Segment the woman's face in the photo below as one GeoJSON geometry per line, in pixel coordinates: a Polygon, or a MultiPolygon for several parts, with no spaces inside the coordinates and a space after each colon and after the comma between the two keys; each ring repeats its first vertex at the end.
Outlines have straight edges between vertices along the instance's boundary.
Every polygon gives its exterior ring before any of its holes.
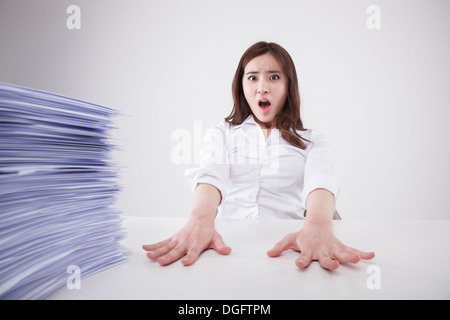
{"type": "Polygon", "coordinates": [[[287,88],[288,82],[286,77],[282,70],[281,66],[275,58],[270,54],[266,54],[253,58],[245,67],[242,81],[244,94],[247,101],[252,111],[256,121],[262,128],[275,128],[275,117],[281,110],[285,103],[287,95],[287,88]]]}

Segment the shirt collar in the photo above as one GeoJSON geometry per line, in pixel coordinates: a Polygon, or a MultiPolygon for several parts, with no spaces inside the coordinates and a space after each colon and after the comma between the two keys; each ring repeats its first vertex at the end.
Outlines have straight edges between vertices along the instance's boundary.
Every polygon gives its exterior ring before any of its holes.
{"type": "Polygon", "coordinates": [[[258,125],[255,120],[253,114],[251,114],[245,119],[247,120],[244,120],[243,124],[251,124],[258,125]]]}
{"type": "MultiPolygon", "coordinates": [[[[250,114],[244,121],[241,125],[248,124],[253,125],[255,125],[259,127],[261,126],[255,121],[253,114],[250,114]]],[[[277,130],[277,128],[273,128],[272,130],[277,130]]]]}
{"type": "Polygon", "coordinates": [[[254,125],[259,126],[254,119],[254,118],[253,114],[251,114],[240,124],[232,126],[236,129],[240,128],[241,126],[254,125]]]}

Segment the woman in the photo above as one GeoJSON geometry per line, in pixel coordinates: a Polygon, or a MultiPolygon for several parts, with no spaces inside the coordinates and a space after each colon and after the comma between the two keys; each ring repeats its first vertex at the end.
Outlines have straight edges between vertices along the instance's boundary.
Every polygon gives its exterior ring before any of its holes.
{"type": "Polygon", "coordinates": [[[333,234],[333,217],[335,213],[335,200],[340,190],[333,173],[334,156],[330,144],[319,131],[304,129],[300,116],[300,101],[296,71],[293,61],[285,49],[275,43],[259,42],[250,47],[243,55],[237,68],[232,87],[234,106],[229,116],[205,135],[200,168],[186,172],[194,187],[194,201],[187,224],[173,236],[163,241],[143,247],[150,259],[156,259],[163,266],[182,258],[183,265],[191,265],[204,250],[211,248],[224,255],[231,252],[215,229],[214,218],[235,218],[254,219],[287,218],[306,219],[300,231],[286,236],[266,253],[271,257],[279,256],[283,251],[290,249],[299,251],[300,255],[295,262],[298,267],[304,268],[316,259],[324,269],[334,270],[342,263],[356,263],[363,259],[372,259],[375,253],[363,252],[343,245],[333,234]]]}

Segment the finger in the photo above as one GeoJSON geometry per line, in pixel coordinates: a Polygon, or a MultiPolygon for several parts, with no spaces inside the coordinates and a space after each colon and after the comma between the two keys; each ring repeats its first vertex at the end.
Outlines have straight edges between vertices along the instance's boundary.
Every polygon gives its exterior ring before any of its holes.
{"type": "Polygon", "coordinates": [[[170,238],[153,244],[143,245],[142,248],[147,251],[151,251],[159,248],[167,244],[170,240],[170,238]]]}
{"type": "Polygon", "coordinates": [[[362,258],[360,259],[369,260],[375,257],[375,253],[373,252],[360,252],[359,256],[362,258]]]}
{"type": "Polygon", "coordinates": [[[299,258],[296,259],[295,263],[298,267],[302,269],[307,267],[312,261],[312,259],[310,255],[303,253],[301,253],[299,257],[299,258]]]}
{"type": "Polygon", "coordinates": [[[165,255],[173,249],[176,245],[176,243],[172,242],[170,242],[165,245],[161,247],[148,252],[147,255],[148,258],[152,259],[156,259],[164,255],[165,255]]]}
{"type": "Polygon", "coordinates": [[[294,245],[292,241],[292,237],[289,236],[285,236],[282,240],[275,244],[275,246],[267,252],[267,255],[270,257],[277,257],[283,252],[289,249],[294,248],[294,245]]]}
{"type": "Polygon", "coordinates": [[[341,251],[336,254],[335,254],[334,258],[340,262],[341,263],[358,263],[361,259],[361,257],[357,254],[352,253],[343,251],[341,251]]]}
{"type": "Polygon", "coordinates": [[[182,265],[188,266],[194,263],[198,258],[203,251],[196,247],[194,247],[189,250],[186,255],[181,261],[184,264],[182,265]]]}
{"type": "Polygon", "coordinates": [[[375,257],[375,253],[373,252],[365,252],[357,250],[353,248],[347,247],[346,251],[351,252],[349,253],[357,254],[360,258],[365,260],[369,260],[375,257]]]}
{"type": "Polygon", "coordinates": [[[329,256],[320,256],[319,259],[319,264],[324,268],[330,270],[334,270],[338,268],[339,266],[339,262],[330,258],[329,256]]]}
{"type": "Polygon", "coordinates": [[[225,245],[221,236],[217,234],[212,240],[210,248],[214,249],[216,251],[220,254],[224,255],[228,255],[231,251],[232,249],[229,247],[225,245]]]}
{"type": "Polygon", "coordinates": [[[159,257],[157,260],[162,266],[167,265],[179,259],[186,254],[186,250],[184,247],[180,246],[177,246],[174,248],[169,252],[163,256],[159,257]]]}

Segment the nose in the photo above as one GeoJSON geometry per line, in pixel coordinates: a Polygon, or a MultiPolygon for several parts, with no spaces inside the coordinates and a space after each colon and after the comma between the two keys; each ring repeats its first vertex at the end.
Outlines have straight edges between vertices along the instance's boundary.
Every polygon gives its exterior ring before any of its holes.
{"type": "Polygon", "coordinates": [[[258,82],[258,86],[257,88],[258,94],[264,94],[269,92],[269,89],[267,81],[261,77],[260,81],[258,82]]]}

